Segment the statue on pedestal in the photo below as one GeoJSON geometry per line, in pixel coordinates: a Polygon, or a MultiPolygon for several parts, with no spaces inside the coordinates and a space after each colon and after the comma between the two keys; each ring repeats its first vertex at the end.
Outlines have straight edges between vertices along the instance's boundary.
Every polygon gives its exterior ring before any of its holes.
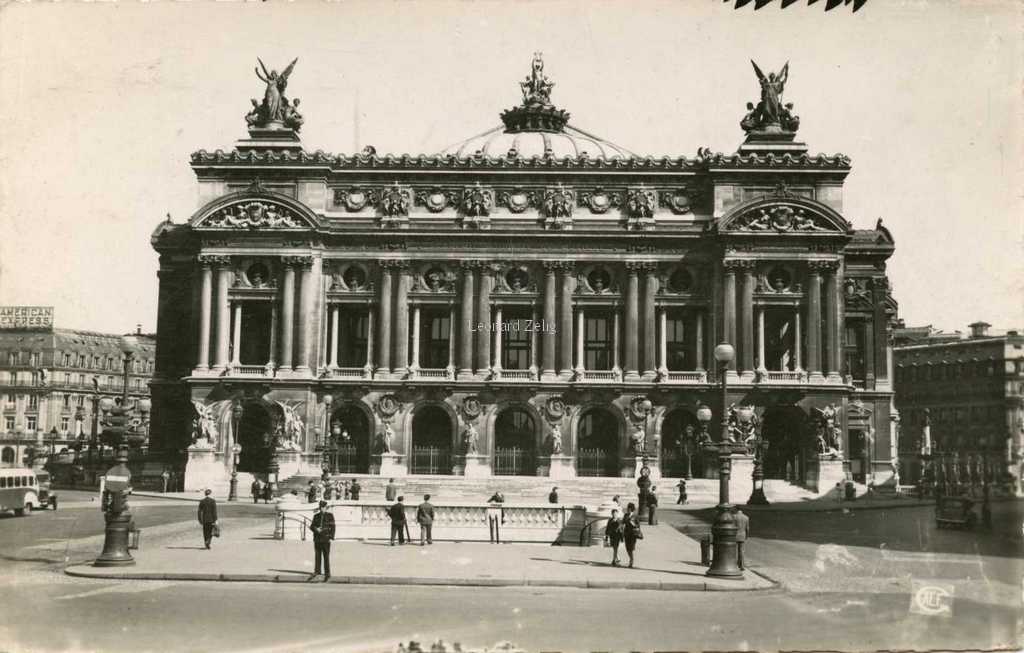
{"type": "Polygon", "coordinates": [[[381,453],[392,453],[392,445],[394,436],[394,432],[390,422],[384,422],[384,428],[379,439],[379,444],[381,453]]]}
{"type": "Polygon", "coordinates": [[[256,99],[251,100],[253,108],[246,116],[246,121],[250,127],[262,128],[275,126],[298,130],[302,123],[302,118],[297,109],[299,100],[295,100],[290,104],[285,94],[289,77],[298,61],[296,57],[280,74],[275,70],[268,71],[262,61],[258,58],[259,66],[255,70],[258,77],[266,86],[262,103],[258,103],[256,99]]]}
{"type": "Polygon", "coordinates": [[[631,437],[631,447],[634,454],[638,456],[643,454],[645,450],[645,434],[642,425],[636,423],[635,429],[631,437]]]}
{"type": "Polygon", "coordinates": [[[471,422],[470,421],[463,435],[463,442],[465,454],[478,454],[478,443],[479,435],[475,423],[471,422]]]}
{"type": "Polygon", "coordinates": [[[544,72],[544,65],[541,52],[535,52],[531,67],[531,74],[520,85],[522,90],[524,105],[534,105],[551,106],[550,95],[554,83],[548,80],[544,72]]]}
{"type": "Polygon", "coordinates": [[[761,87],[761,100],[756,106],[752,103],[747,102],[747,112],[740,124],[742,129],[747,132],[764,130],[770,126],[789,132],[795,132],[799,126],[799,117],[793,114],[793,103],[783,104],[781,99],[788,77],[788,61],[778,74],[771,72],[766,76],[755,62],[751,61],[761,87]]]}
{"type": "Polygon", "coordinates": [[[549,437],[549,447],[551,455],[562,455],[562,436],[559,424],[553,424],[551,427],[551,433],[549,437]]]}

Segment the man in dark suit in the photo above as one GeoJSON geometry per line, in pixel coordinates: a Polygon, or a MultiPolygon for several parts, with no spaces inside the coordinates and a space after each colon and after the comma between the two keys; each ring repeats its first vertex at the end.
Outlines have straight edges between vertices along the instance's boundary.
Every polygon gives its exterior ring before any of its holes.
{"type": "Polygon", "coordinates": [[[386,486],[385,491],[385,501],[394,501],[397,495],[397,487],[394,482],[394,478],[390,478],[386,486]]]}
{"type": "Polygon", "coordinates": [[[199,502],[198,511],[198,522],[202,525],[205,548],[210,550],[214,528],[218,521],[216,501],[210,496],[212,492],[209,488],[204,491],[205,497],[199,502]]]}
{"type": "Polygon", "coordinates": [[[354,501],[358,501],[361,489],[358,479],[353,479],[350,488],[350,498],[354,501]]]}
{"type": "Polygon", "coordinates": [[[559,504],[559,498],[557,490],[559,489],[555,486],[549,494],[548,499],[549,503],[554,504],[559,504]]]}
{"type": "Polygon", "coordinates": [[[648,515],[648,523],[651,525],[657,525],[656,513],[656,509],[658,505],[658,500],[656,494],[656,487],[652,485],[646,496],[648,515]]]}
{"type": "Polygon", "coordinates": [[[251,485],[251,493],[253,500],[254,504],[258,504],[259,498],[261,497],[263,489],[260,480],[256,477],[251,485]]]}
{"type": "Polygon", "coordinates": [[[399,496],[396,503],[389,507],[388,512],[391,522],[390,544],[394,546],[396,537],[396,533],[400,545],[404,545],[405,541],[406,515],[405,516],[404,496],[399,496]]]}
{"type": "Polygon", "coordinates": [[[426,494],[423,501],[417,508],[416,520],[420,527],[420,543],[422,547],[425,544],[432,544],[432,526],[434,518],[434,508],[430,502],[430,495],[426,494]]]}
{"type": "Polygon", "coordinates": [[[335,521],[332,513],[327,511],[328,502],[321,500],[319,504],[319,510],[313,517],[311,524],[313,535],[315,559],[315,568],[314,573],[309,580],[314,580],[323,572],[324,578],[323,582],[328,582],[331,576],[330,563],[330,552],[331,542],[335,536],[335,521]]]}
{"type": "Polygon", "coordinates": [[[748,538],[749,528],[749,517],[742,512],[738,506],[733,506],[734,520],[736,525],[737,561],[738,566],[741,570],[745,570],[744,557],[744,545],[748,538]]]}

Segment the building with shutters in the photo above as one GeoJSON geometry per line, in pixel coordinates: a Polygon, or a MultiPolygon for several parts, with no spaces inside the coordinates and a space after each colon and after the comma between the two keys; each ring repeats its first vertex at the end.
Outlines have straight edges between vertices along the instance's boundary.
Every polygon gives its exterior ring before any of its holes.
{"type": "Polygon", "coordinates": [[[884,270],[895,244],[886,227],[858,229],[843,215],[843,183],[852,166],[846,155],[813,155],[794,137],[798,121],[786,108],[771,114],[761,104],[742,121],[747,136],[736,152],[724,154],[701,148],[695,157],[640,155],[576,127],[550,97],[551,86],[538,57],[523,87],[523,103],[503,111],[495,129],[434,154],[328,154],[305,146],[297,133],[303,119],[287,98],[266,100],[247,117],[250,134],[232,149],[194,152],[189,161],[198,181],[199,206],[186,224],[161,223],[151,237],[161,265],[153,420],[153,442],[182,464],[204,451],[226,476],[237,442],[241,472],[262,473],[274,458],[283,476],[318,472],[322,463],[344,473],[581,476],[632,476],[641,457],[664,476],[681,476],[689,460],[694,475],[703,475],[697,407],[712,406],[711,434],[717,434],[720,400],[714,347],[728,340],[738,353],[728,373],[730,404],[753,407],[766,441],[765,474],[803,484],[818,473],[822,430],[835,434],[833,453],[857,482],[886,482],[896,454],[889,339],[896,308],[884,270]]]}

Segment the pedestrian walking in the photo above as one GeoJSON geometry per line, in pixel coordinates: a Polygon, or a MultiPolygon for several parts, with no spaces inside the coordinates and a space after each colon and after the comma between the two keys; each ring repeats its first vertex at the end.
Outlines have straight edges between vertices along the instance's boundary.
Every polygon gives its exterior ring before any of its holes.
{"type": "Polygon", "coordinates": [[[170,478],[170,472],[165,468],[161,474],[162,482],[162,492],[167,494],[168,490],[170,478]]]}
{"type": "Polygon", "coordinates": [[[652,485],[650,490],[647,494],[648,524],[653,525],[657,525],[656,512],[658,501],[656,493],[656,487],[652,485]]]}
{"type": "Polygon", "coordinates": [[[424,494],[423,501],[417,508],[416,520],[420,528],[420,545],[432,544],[432,526],[434,518],[434,508],[430,501],[431,494],[424,494]]]}
{"type": "Polygon", "coordinates": [[[559,499],[557,490],[559,489],[556,485],[549,494],[548,499],[549,503],[554,504],[559,503],[559,499]]]}
{"type": "Polygon", "coordinates": [[[687,493],[687,488],[685,479],[681,479],[677,485],[678,490],[678,494],[677,505],[682,504],[686,504],[688,500],[687,493]]]}
{"type": "Polygon", "coordinates": [[[388,514],[391,520],[390,545],[394,547],[396,536],[400,545],[405,545],[405,530],[407,526],[405,513],[404,496],[397,496],[397,502],[388,508],[388,514]]]}
{"type": "Polygon", "coordinates": [[[311,480],[308,483],[306,494],[306,499],[307,503],[316,503],[316,494],[315,481],[311,480]]]}
{"type": "Polygon", "coordinates": [[[611,501],[613,510],[617,510],[619,514],[620,520],[623,513],[623,509],[620,503],[620,495],[614,495],[611,501]]]}
{"type": "Polygon", "coordinates": [[[263,484],[263,498],[266,505],[269,501],[273,498],[273,487],[269,480],[263,484]]]}
{"type": "Polygon", "coordinates": [[[736,527],[737,561],[738,566],[741,570],[745,570],[744,561],[744,545],[747,539],[749,530],[749,517],[742,512],[738,506],[734,506],[733,510],[736,527]]]}
{"type": "Polygon", "coordinates": [[[323,582],[328,582],[331,576],[330,561],[330,553],[331,543],[335,536],[335,522],[333,514],[327,510],[328,501],[320,501],[318,511],[313,517],[311,523],[311,529],[313,533],[315,562],[314,574],[308,580],[313,581],[323,572],[324,578],[323,582]]]}
{"type": "Polygon", "coordinates": [[[641,530],[635,504],[627,503],[626,513],[622,520],[622,531],[625,548],[629,558],[629,563],[628,565],[631,569],[634,565],[635,548],[637,540],[643,539],[643,534],[641,530]]]}
{"type": "Polygon", "coordinates": [[[358,501],[360,496],[361,486],[358,481],[358,479],[353,479],[351,483],[350,490],[350,498],[354,501],[358,501]]]}
{"type": "Polygon", "coordinates": [[[613,557],[611,562],[612,566],[619,566],[618,551],[622,536],[623,523],[618,509],[613,508],[611,512],[611,517],[606,526],[604,538],[605,544],[613,549],[613,557]]]}
{"type": "Polygon", "coordinates": [[[199,503],[197,517],[198,521],[202,526],[205,548],[210,549],[213,536],[218,524],[217,506],[215,501],[211,496],[213,490],[207,489],[204,492],[205,496],[199,503]]]}
{"type": "Polygon", "coordinates": [[[385,491],[385,501],[394,501],[397,495],[397,486],[394,481],[394,478],[390,478],[386,486],[385,491]]]}
{"type": "Polygon", "coordinates": [[[262,485],[259,478],[254,478],[250,488],[251,494],[254,504],[258,504],[259,499],[262,494],[262,485]]]}

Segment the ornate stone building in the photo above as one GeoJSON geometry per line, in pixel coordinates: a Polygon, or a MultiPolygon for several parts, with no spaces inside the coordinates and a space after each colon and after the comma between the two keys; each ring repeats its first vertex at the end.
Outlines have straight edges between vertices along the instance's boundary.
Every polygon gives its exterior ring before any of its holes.
{"type": "Polygon", "coordinates": [[[591,476],[632,476],[641,455],[666,476],[681,476],[689,450],[693,474],[702,474],[697,406],[713,407],[712,434],[721,406],[713,350],[723,340],[736,345],[737,357],[729,371],[729,403],[753,406],[766,441],[765,474],[811,484],[818,474],[822,433],[832,436],[828,446],[859,482],[888,479],[895,450],[888,326],[896,313],[884,270],[895,245],[885,227],[857,231],[843,215],[843,182],[851,168],[847,156],[812,155],[794,136],[799,120],[779,101],[786,75],[762,81],[762,101],[742,121],[748,138],[733,155],[699,149],[696,158],[639,156],[569,124],[570,114],[553,106],[542,61],[536,56],[520,105],[502,112],[500,126],[443,152],[429,155],[332,154],[304,149],[296,131],[303,121],[278,84],[248,117],[250,135],[229,151],[196,151],[190,161],[199,183],[199,208],[186,224],[162,223],[151,238],[161,260],[153,438],[181,461],[193,441],[191,457],[223,472],[230,467],[232,444],[241,444],[240,471],[263,472],[273,447],[283,475],[318,472],[323,458],[345,473],[591,476]]]}

